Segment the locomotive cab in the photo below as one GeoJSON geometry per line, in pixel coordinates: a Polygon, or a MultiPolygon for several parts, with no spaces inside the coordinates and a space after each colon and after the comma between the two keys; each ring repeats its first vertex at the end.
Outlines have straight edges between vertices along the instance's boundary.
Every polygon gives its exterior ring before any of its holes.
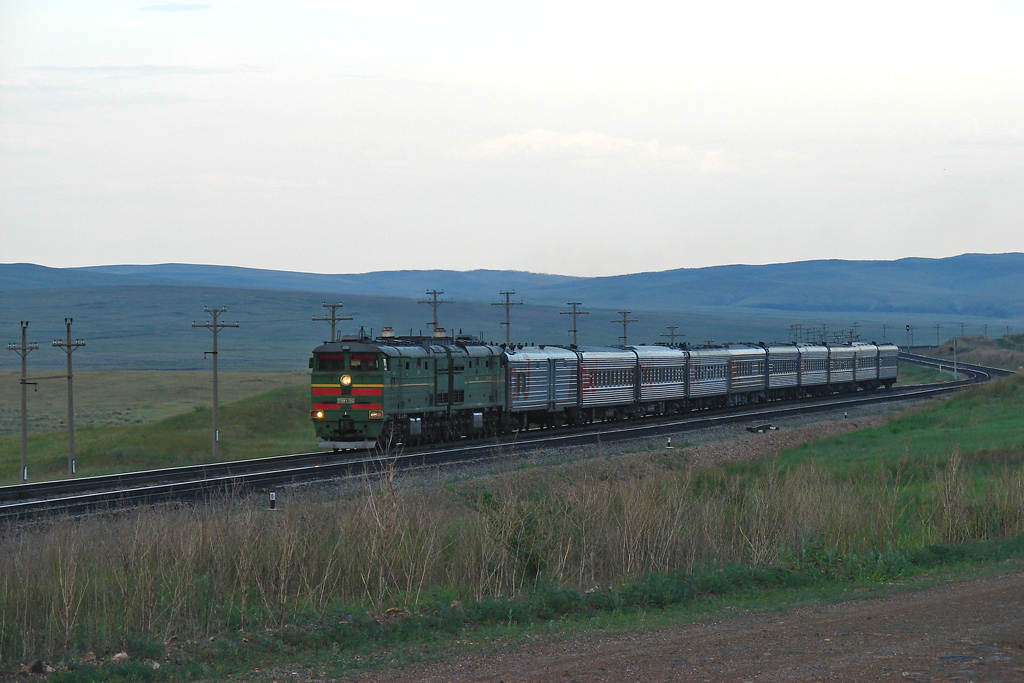
{"type": "Polygon", "coordinates": [[[311,416],[320,448],[337,450],[350,449],[372,449],[377,442],[384,420],[384,411],[382,401],[383,374],[387,369],[387,359],[376,346],[358,341],[344,340],[325,344],[315,349],[310,360],[311,374],[311,416]]]}

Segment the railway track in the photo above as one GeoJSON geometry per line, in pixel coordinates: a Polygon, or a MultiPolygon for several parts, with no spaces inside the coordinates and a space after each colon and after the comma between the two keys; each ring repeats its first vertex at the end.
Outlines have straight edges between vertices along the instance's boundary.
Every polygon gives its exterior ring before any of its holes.
{"type": "MultiPolygon", "coordinates": [[[[958,365],[959,379],[949,382],[780,403],[761,404],[727,411],[711,411],[659,419],[609,423],[583,430],[531,431],[503,441],[478,441],[354,456],[348,453],[318,452],[46,482],[0,487],[0,523],[56,514],[76,514],[117,509],[134,505],[193,501],[260,490],[271,490],[296,483],[335,479],[375,471],[390,461],[401,467],[429,466],[448,462],[496,458],[514,448],[516,452],[645,438],[661,437],[692,429],[737,422],[765,421],[798,413],[819,412],[890,401],[928,398],[1013,372],[962,363],[958,365]]],[[[900,352],[901,361],[952,372],[952,363],[920,355],[900,352]]]]}

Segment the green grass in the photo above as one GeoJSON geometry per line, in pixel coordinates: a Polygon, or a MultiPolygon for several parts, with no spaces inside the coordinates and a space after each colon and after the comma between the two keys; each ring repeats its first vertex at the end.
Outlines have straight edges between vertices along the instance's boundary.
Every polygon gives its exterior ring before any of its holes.
{"type": "Polygon", "coordinates": [[[926,408],[910,412],[885,426],[858,431],[813,444],[805,444],[782,454],[781,462],[790,465],[811,461],[819,463],[830,469],[855,475],[866,467],[885,462],[893,467],[911,468],[919,471],[947,458],[955,452],[981,470],[990,473],[1005,466],[1019,466],[1024,458],[1024,377],[1012,377],[959,393],[950,398],[931,404],[926,408]]]}
{"type": "MultiPolygon", "coordinates": [[[[777,460],[718,468],[687,463],[685,453],[661,451],[504,471],[489,476],[422,486],[389,470],[343,489],[285,501],[277,513],[266,513],[255,499],[231,500],[187,508],[148,509],[105,519],[62,520],[32,529],[0,529],[0,660],[44,658],[80,661],[83,653],[128,650],[137,663],[122,669],[82,666],[66,674],[68,681],[99,680],[116,673],[126,680],[221,677],[283,662],[298,663],[320,676],[339,676],[354,669],[446,655],[456,640],[518,639],[524,634],[629,622],[650,614],[705,615],[712,604],[749,606],[835,599],[885,584],[1023,561],[1024,547],[1024,446],[1021,410],[1024,380],[1014,376],[909,412],[888,425],[785,451],[777,460]],[[158,673],[137,661],[157,654],[169,634],[182,638],[182,649],[158,673]],[[387,617],[388,606],[406,610],[387,617]]],[[[305,386],[277,389],[224,408],[225,438],[269,442],[309,426],[288,417],[307,402],[305,386]]],[[[121,449],[132,447],[125,435],[137,431],[142,442],[203,440],[207,415],[184,414],[152,425],[115,429],[121,449]]]]}
{"type": "MultiPolygon", "coordinates": [[[[212,409],[196,406],[187,412],[146,424],[123,426],[92,426],[76,429],[77,476],[83,476],[195,464],[209,461],[212,453],[212,409]]],[[[220,407],[220,460],[231,460],[316,450],[316,441],[308,417],[308,384],[278,387],[220,407]]],[[[31,434],[28,445],[30,482],[65,477],[67,468],[67,443],[66,431],[31,434]]],[[[15,483],[20,480],[20,437],[13,435],[0,436],[0,483],[15,483]]]]}

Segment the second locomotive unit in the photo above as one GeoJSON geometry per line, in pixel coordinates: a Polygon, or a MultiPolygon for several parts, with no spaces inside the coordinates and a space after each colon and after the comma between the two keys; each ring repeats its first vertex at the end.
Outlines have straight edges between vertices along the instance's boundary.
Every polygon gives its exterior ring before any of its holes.
{"type": "Polygon", "coordinates": [[[348,337],[316,347],[310,360],[312,409],[310,414],[321,449],[340,450],[435,442],[508,433],[533,427],[553,427],[666,414],[892,386],[898,377],[897,345],[861,343],[830,345],[803,344],[767,345],[739,344],[714,347],[652,346],[585,347],[565,346],[509,347],[486,344],[466,336],[396,337],[387,328],[379,338],[348,337]]]}

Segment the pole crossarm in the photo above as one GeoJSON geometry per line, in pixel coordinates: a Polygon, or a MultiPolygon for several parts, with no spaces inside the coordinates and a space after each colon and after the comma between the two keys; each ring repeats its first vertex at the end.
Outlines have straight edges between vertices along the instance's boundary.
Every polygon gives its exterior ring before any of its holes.
{"type": "Polygon", "coordinates": [[[685,333],[676,333],[675,330],[679,327],[675,325],[669,325],[665,327],[670,331],[666,334],[662,334],[659,336],[665,337],[669,337],[670,341],[669,342],[671,346],[675,346],[675,341],[676,337],[681,337],[686,336],[685,333]]]}
{"type": "Polygon", "coordinates": [[[502,291],[498,293],[502,295],[506,298],[503,302],[493,302],[489,305],[496,306],[505,306],[505,322],[500,324],[506,327],[506,347],[510,346],[510,310],[512,306],[519,305],[523,305],[523,301],[510,302],[510,296],[515,294],[515,290],[508,291],[502,291]]]}
{"type": "Polygon", "coordinates": [[[211,322],[200,324],[193,322],[191,327],[211,329],[212,333],[212,351],[204,352],[204,356],[208,354],[212,355],[213,379],[213,404],[212,408],[213,418],[213,430],[212,451],[214,462],[219,458],[219,416],[218,393],[218,353],[217,334],[220,329],[229,328],[238,328],[240,323],[224,323],[218,321],[218,316],[227,311],[225,307],[214,309],[205,306],[203,311],[212,316],[211,322]]]}
{"type": "Polygon", "coordinates": [[[432,333],[435,335],[439,328],[437,310],[440,305],[446,303],[452,303],[452,300],[441,300],[437,297],[444,294],[444,290],[427,290],[425,293],[433,298],[426,300],[421,300],[417,301],[417,304],[427,304],[432,306],[433,318],[431,324],[432,333]]]}
{"type": "Polygon", "coordinates": [[[566,304],[572,307],[570,311],[560,311],[559,315],[572,315],[573,325],[571,330],[573,337],[573,346],[577,346],[577,317],[580,315],[588,315],[589,311],[578,310],[578,306],[583,305],[578,301],[571,301],[566,304]]]}
{"type": "Polygon", "coordinates": [[[344,307],[342,303],[332,304],[327,304],[325,301],[321,306],[330,310],[330,315],[325,315],[321,317],[312,317],[312,321],[328,321],[331,325],[331,336],[329,341],[336,341],[336,323],[342,321],[353,321],[353,316],[337,316],[337,309],[344,307]]]}
{"type": "Polygon", "coordinates": [[[621,337],[623,346],[628,346],[627,335],[627,325],[631,322],[638,322],[638,319],[630,319],[626,317],[632,312],[627,310],[628,311],[619,311],[621,318],[612,320],[613,323],[622,323],[623,333],[621,337]]]}

